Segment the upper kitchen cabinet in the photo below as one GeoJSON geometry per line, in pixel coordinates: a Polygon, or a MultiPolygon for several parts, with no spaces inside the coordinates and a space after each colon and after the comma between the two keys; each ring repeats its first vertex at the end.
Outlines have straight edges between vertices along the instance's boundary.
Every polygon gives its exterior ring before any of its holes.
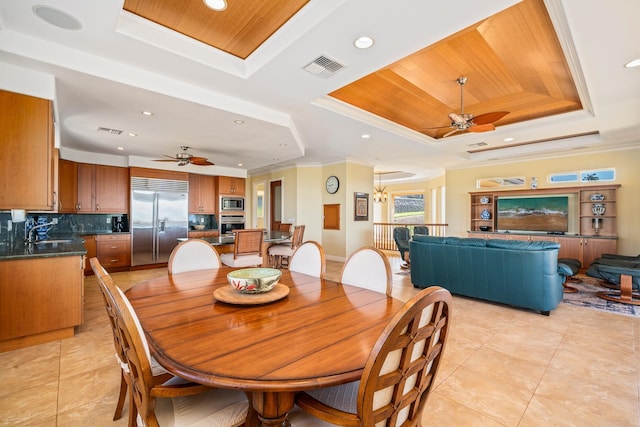
{"type": "Polygon", "coordinates": [[[42,211],[55,210],[57,201],[57,151],[54,147],[54,130],[51,101],[21,94],[0,90],[0,144],[3,154],[0,158],[0,211],[15,208],[42,211]]]}
{"type": "Polygon", "coordinates": [[[198,214],[216,214],[216,200],[217,198],[215,177],[211,176],[194,174],[189,174],[189,213],[198,214]]]}
{"type": "Polygon", "coordinates": [[[79,163],[61,160],[59,171],[59,181],[61,195],[60,212],[94,213],[129,213],[129,168],[79,163]]]}
{"type": "Polygon", "coordinates": [[[239,178],[223,176],[218,176],[218,191],[219,195],[226,195],[245,196],[245,178],[239,178]]]}

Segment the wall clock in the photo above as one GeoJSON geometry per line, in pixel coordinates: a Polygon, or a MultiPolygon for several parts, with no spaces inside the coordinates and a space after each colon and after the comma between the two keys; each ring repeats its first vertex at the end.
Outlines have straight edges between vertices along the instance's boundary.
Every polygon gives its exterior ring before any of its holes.
{"type": "Polygon", "coordinates": [[[329,176],[326,182],[326,191],[330,194],[334,194],[338,191],[339,187],[339,179],[335,176],[329,176]]]}

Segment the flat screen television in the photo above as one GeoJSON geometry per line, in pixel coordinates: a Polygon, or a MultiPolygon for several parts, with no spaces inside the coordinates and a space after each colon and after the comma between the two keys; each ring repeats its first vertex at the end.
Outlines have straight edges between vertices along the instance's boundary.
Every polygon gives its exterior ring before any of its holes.
{"type": "Polygon", "coordinates": [[[501,196],[497,198],[497,231],[568,233],[576,233],[576,220],[577,198],[575,194],[563,195],[521,196],[501,196]]]}

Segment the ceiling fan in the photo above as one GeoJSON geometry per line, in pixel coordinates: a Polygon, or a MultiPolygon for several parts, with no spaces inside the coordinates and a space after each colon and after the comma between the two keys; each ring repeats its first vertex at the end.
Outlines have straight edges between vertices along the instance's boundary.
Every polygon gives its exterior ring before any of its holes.
{"type": "Polygon", "coordinates": [[[460,86],[460,114],[452,112],[448,116],[451,121],[450,126],[445,126],[430,128],[425,128],[425,130],[430,129],[441,129],[451,127],[454,129],[446,133],[441,137],[447,137],[455,133],[467,131],[472,132],[483,132],[495,130],[495,126],[493,122],[497,121],[510,112],[503,112],[505,111],[487,113],[476,116],[468,113],[464,113],[463,87],[467,82],[467,77],[459,77],[456,81],[460,86]]]}
{"type": "Polygon", "coordinates": [[[215,164],[211,162],[206,158],[202,157],[196,157],[186,151],[191,147],[185,146],[179,146],[182,152],[176,153],[175,157],[164,155],[169,159],[159,159],[153,161],[166,162],[179,162],[177,166],[183,166],[189,164],[200,166],[210,166],[215,164]]]}

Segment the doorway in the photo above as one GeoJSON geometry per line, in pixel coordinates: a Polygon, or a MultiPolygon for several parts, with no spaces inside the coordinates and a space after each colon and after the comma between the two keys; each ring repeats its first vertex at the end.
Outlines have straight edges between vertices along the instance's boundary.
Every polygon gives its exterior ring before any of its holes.
{"type": "Polygon", "coordinates": [[[279,225],[282,221],[282,180],[270,181],[270,195],[269,199],[270,219],[270,230],[279,230],[279,225]]]}

